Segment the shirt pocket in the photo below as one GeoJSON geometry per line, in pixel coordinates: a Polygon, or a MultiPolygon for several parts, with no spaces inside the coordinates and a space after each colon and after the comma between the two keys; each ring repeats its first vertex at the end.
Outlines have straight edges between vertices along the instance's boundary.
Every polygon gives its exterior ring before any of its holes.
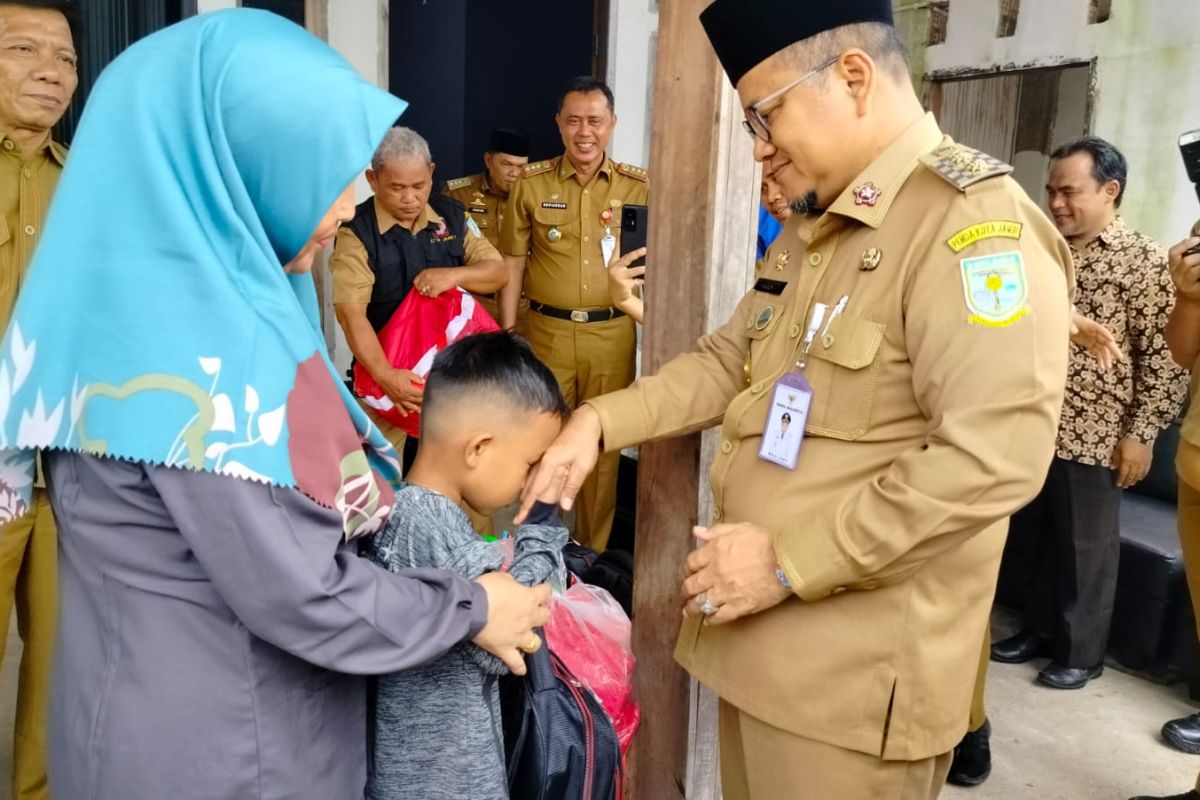
{"type": "Polygon", "coordinates": [[[811,434],[846,440],[859,439],[869,430],[871,416],[877,393],[881,361],[880,351],[886,328],[885,324],[843,314],[831,324],[827,336],[817,336],[809,352],[806,374],[815,392],[805,431],[811,434]]]}
{"type": "MultiPolygon", "coordinates": [[[[747,384],[759,379],[769,370],[776,366],[777,359],[773,360],[767,357],[767,351],[771,345],[769,340],[786,315],[787,309],[783,297],[764,293],[757,293],[746,321],[746,333],[749,340],[747,359],[744,366],[747,384]]],[[[788,340],[795,342],[794,338],[788,340]]]]}
{"type": "Polygon", "coordinates": [[[564,252],[570,248],[572,243],[578,243],[578,214],[573,215],[567,209],[550,209],[538,207],[533,212],[533,237],[538,247],[546,247],[553,251],[564,252]],[[551,232],[557,230],[557,235],[551,232]]]}
{"type": "Polygon", "coordinates": [[[465,264],[465,244],[462,236],[456,236],[451,239],[434,240],[432,239],[425,244],[424,251],[426,266],[430,268],[460,266],[465,264]]]}

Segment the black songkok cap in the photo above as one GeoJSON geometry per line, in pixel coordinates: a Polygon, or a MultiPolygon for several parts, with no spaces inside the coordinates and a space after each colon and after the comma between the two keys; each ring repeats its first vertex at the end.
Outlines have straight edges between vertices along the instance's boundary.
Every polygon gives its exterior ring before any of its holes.
{"type": "Polygon", "coordinates": [[[725,71],[734,85],[750,70],[776,53],[795,43],[826,31],[852,24],[870,22],[893,24],[892,0],[716,0],[701,13],[700,18],[709,39],[725,71]]]}
{"type": "Polygon", "coordinates": [[[522,131],[510,129],[494,129],[491,134],[487,152],[500,153],[521,157],[528,157],[530,150],[530,140],[528,135],[522,131]]]}

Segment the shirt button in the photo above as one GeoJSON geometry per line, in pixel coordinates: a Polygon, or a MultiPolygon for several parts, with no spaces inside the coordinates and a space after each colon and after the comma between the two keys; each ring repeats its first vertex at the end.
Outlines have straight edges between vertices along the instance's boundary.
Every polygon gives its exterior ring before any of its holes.
{"type": "Polygon", "coordinates": [[[589,289],[588,285],[582,285],[582,287],[581,287],[583,291],[587,291],[589,289]]]}
{"type": "Polygon", "coordinates": [[[23,171],[23,176],[26,178],[30,178],[32,175],[32,171],[28,168],[24,168],[23,171]]]}
{"type": "Polygon", "coordinates": [[[799,338],[801,331],[801,327],[798,323],[794,323],[789,330],[789,334],[790,338],[799,338]]]}
{"type": "Polygon", "coordinates": [[[3,145],[6,150],[10,150],[14,149],[14,145],[12,141],[8,140],[3,141],[3,145]]]}
{"type": "Polygon", "coordinates": [[[587,195],[589,194],[589,190],[588,189],[584,189],[582,193],[585,195],[587,195]]]}
{"type": "Polygon", "coordinates": [[[721,451],[723,454],[727,454],[731,453],[733,449],[733,445],[731,441],[726,440],[721,443],[721,451]]]}
{"type": "Polygon", "coordinates": [[[35,229],[33,225],[25,225],[24,231],[26,235],[33,236],[35,232],[35,229]]]}
{"type": "Polygon", "coordinates": [[[811,266],[816,267],[820,266],[823,260],[821,254],[817,252],[814,252],[809,254],[808,260],[811,266]]]}
{"type": "Polygon", "coordinates": [[[589,260],[585,260],[582,262],[584,266],[586,266],[590,264],[589,260]]]}
{"type": "Polygon", "coordinates": [[[722,509],[718,507],[715,507],[713,513],[713,519],[718,522],[722,520],[723,514],[722,509]]]}
{"type": "Polygon", "coordinates": [[[752,394],[757,394],[762,392],[765,386],[761,383],[755,383],[751,388],[752,394]]]}
{"type": "Polygon", "coordinates": [[[584,236],[583,239],[584,242],[588,242],[590,241],[590,237],[588,236],[584,236]]]}

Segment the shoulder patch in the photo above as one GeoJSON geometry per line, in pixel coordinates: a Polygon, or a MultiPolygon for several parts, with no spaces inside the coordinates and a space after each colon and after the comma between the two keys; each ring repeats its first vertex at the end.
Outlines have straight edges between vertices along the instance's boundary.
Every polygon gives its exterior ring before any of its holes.
{"type": "Polygon", "coordinates": [[[546,160],[527,164],[524,171],[526,177],[545,173],[551,171],[554,167],[553,162],[546,160]]]}
{"type": "Polygon", "coordinates": [[[621,174],[634,178],[643,182],[648,182],[648,176],[646,170],[640,167],[631,164],[623,163],[617,163],[616,170],[621,174]]]}
{"type": "Polygon", "coordinates": [[[1013,167],[991,156],[960,144],[950,144],[923,156],[919,160],[939,176],[963,192],[970,186],[987,179],[1009,174],[1013,171],[1013,167]]]}
{"type": "Polygon", "coordinates": [[[471,177],[461,177],[448,181],[446,185],[447,189],[451,191],[456,191],[471,186],[472,181],[471,177]]]}

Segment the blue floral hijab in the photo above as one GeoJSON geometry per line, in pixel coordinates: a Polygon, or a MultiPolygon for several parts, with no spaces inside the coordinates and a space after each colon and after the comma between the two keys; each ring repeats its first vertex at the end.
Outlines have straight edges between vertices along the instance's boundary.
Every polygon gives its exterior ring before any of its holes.
{"type": "Polygon", "coordinates": [[[25,514],[30,506],[34,449],[53,448],[210,472],[299,489],[319,503],[341,510],[347,537],[372,531],[385,519],[400,470],[395,453],[338,381],[319,330],[315,290],[311,275],[287,275],[282,266],[300,251],[333,201],[361,170],[406,103],[365,82],[327,45],[279,16],[250,9],[200,15],[152,35],[129,48],[104,71],[88,103],[0,355],[0,521],[25,514]]]}

